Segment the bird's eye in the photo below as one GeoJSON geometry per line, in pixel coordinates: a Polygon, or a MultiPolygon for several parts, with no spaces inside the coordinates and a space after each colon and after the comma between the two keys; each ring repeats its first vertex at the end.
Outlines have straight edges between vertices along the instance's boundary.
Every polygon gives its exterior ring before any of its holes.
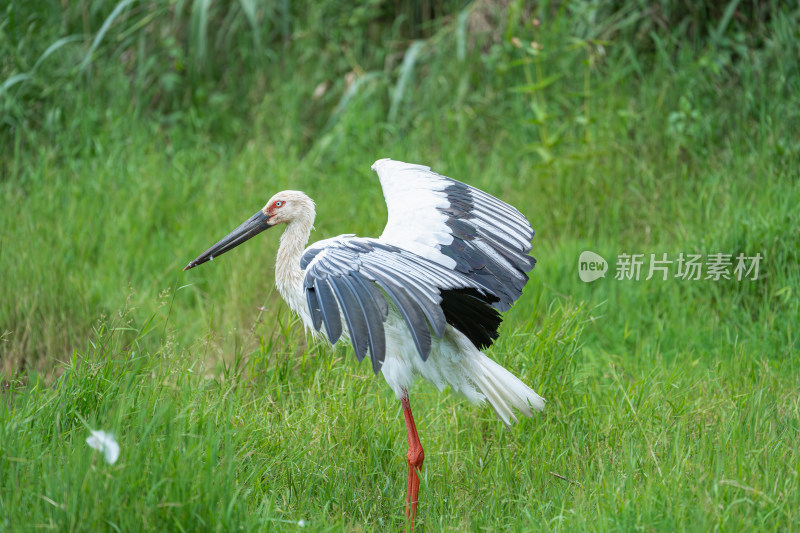
{"type": "Polygon", "coordinates": [[[281,201],[276,201],[274,204],[275,207],[281,207],[283,204],[283,202],[281,201]]]}

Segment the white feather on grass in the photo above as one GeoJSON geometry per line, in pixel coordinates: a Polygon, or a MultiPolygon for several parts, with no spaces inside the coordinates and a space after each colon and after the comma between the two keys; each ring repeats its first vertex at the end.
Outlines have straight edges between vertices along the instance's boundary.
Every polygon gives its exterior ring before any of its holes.
{"type": "Polygon", "coordinates": [[[94,449],[102,452],[107,463],[110,464],[114,464],[118,459],[120,452],[120,446],[115,440],[112,434],[106,432],[101,430],[91,430],[91,436],[86,439],[87,444],[94,449]]]}

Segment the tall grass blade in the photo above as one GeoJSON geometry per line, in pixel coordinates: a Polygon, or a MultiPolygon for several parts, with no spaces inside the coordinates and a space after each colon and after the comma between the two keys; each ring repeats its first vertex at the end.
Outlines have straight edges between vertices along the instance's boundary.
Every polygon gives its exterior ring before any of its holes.
{"type": "Polygon", "coordinates": [[[32,68],[26,73],[22,73],[9,77],[0,87],[0,93],[4,92],[16,84],[27,81],[32,78],[41,63],[51,55],[68,43],[85,40],[83,35],[71,35],[57,40],[47,48],[43,54],[39,57],[32,68]]]}
{"type": "Polygon", "coordinates": [[[117,5],[112,12],[106,19],[101,27],[84,59],[81,63],[79,67],[80,72],[84,71],[90,62],[95,52],[101,43],[103,39],[117,18],[134,0],[123,0],[117,4],[117,5]]]}
{"type": "Polygon", "coordinates": [[[258,22],[256,4],[256,0],[240,0],[241,7],[251,27],[254,43],[257,53],[262,50],[260,28],[258,22]]]}
{"type": "Polygon", "coordinates": [[[191,40],[195,70],[200,71],[205,70],[208,47],[208,39],[207,32],[209,15],[209,11],[211,4],[211,0],[195,0],[192,5],[191,26],[191,40]]]}
{"type": "Polygon", "coordinates": [[[402,64],[401,64],[399,77],[393,92],[388,117],[389,123],[395,123],[397,118],[397,114],[403,101],[404,94],[411,80],[413,73],[415,64],[424,45],[424,41],[415,41],[409,48],[406,53],[402,64]]]}
{"type": "Polygon", "coordinates": [[[466,58],[467,41],[469,14],[469,9],[463,9],[458,16],[456,28],[456,41],[457,57],[459,62],[463,62],[466,58]]]}
{"type": "Polygon", "coordinates": [[[59,39],[49,46],[36,62],[31,71],[35,71],[44,60],[57,51],[66,45],[73,42],[81,42],[85,39],[85,35],[71,35],[59,39]]]}
{"type": "Polygon", "coordinates": [[[373,71],[375,72],[368,72],[356,78],[344,93],[334,109],[326,125],[323,129],[323,133],[329,131],[335,124],[348,105],[366,83],[379,77],[384,76],[382,72],[373,71]]]}
{"type": "Polygon", "coordinates": [[[714,44],[718,44],[721,38],[725,32],[741,0],[732,0],[725,9],[723,16],[713,34],[710,38],[714,44]]]}
{"type": "Polygon", "coordinates": [[[0,87],[0,94],[5,92],[16,84],[24,82],[32,78],[31,72],[27,73],[22,73],[14,75],[8,78],[0,87]]]}

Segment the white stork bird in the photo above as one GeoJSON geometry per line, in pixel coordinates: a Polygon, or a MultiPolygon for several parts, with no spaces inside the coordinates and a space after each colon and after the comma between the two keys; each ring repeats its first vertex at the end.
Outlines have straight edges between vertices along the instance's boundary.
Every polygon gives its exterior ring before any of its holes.
{"type": "Polygon", "coordinates": [[[482,191],[431,171],[429,167],[382,159],[372,166],[379,176],[388,208],[388,223],[379,239],[343,235],[318,242],[306,248],[315,217],[315,203],[300,191],[284,191],[274,195],[262,209],[184,268],[190,269],[223,254],[272,226],[286,223],[276,260],[276,284],[281,296],[315,334],[323,330],[332,344],[347,336],[359,362],[369,353],[375,374],[380,371],[401,402],[409,440],[406,512],[413,526],[419,490],[418,472],[425,458],[409,404],[409,389],[417,374],[434,383],[441,391],[447,384],[476,404],[487,401],[506,425],[516,420],[513,408],[528,416],[544,407],[544,399],[481,351],[497,339],[501,316],[518,299],[536,260],[528,255],[534,233],[528,221],[517,209],[482,191]]]}

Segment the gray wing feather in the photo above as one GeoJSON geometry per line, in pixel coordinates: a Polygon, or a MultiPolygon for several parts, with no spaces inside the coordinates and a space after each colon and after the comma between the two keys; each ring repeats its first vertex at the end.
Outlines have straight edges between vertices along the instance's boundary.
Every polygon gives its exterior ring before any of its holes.
{"type": "Polygon", "coordinates": [[[329,339],[333,343],[337,342],[342,333],[342,326],[337,304],[332,290],[326,278],[315,280],[314,287],[319,303],[322,316],[329,339]]]}
{"type": "Polygon", "coordinates": [[[306,291],[307,304],[309,309],[312,320],[312,324],[316,332],[320,330],[322,323],[322,315],[316,291],[314,287],[309,287],[306,291]]]}
{"type": "MultiPolygon", "coordinates": [[[[346,283],[356,299],[365,323],[366,334],[370,353],[373,354],[372,361],[373,369],[377,374],[383,362],[383,357],[379,358],[379,354],[385,354],[385,334],[383,326],[383,320],[386,315],[381,313],[381,309],[367,287],[361,280],[361,276],[357,272],[349,276],[345,276],[341,279],[346,283]]],[[[360,352],[356,351],[357,360],[361,361],[366,352],[365,348],[363,354],[359,357],[360,352]]],[[[385,304],[385,300],[381,299],[385,304]]]]}
{"type": "MultiPolygon", "coordinates": [[[[391,284],[400,287],[400,293],[407,293],[418,307],[424,314],[437,336],[442,337],[446,328],[446,322],[444,314],[439,306],[440,300],[438,297],[434,300],[427,296],[412,283],[407,276],[387,271],[384,267],[372,267],[370,271],[380,274],[380,279],[385,281],[392,280],[391,284]]],[[[398,297],[392,296],[391,297],[399,307],[398,297]]]]}
{"type": "Polygon", "coordinates": [[[332,287],[340,304],[341,311],[345,318],[353,347],[358,361],[362,361],[367,352],[369,331],[362,302],[359,301],[348,282],[349,275],[330,278],[332,287]]]}
{"type": "Polygon", "coordinates": [[[420,307],[415,301],[406,294],[402,288],[384,278],[378,278],[378,282],[392,299],[402,315],[411,334],[418,352],[424,361],[426,360],[429,355],[431,347],[431,338],[427,323],[420,307]]]}
{"type": "Polygon", "coordinates": [[[356,282],[359,285],[363,288],[366,293],[368,293],[375,307],[379,311],[381,323],[388,316],[388,306],[378,286],[366,279],[360,275],[356,275],[352,277],[356,282]]]}

